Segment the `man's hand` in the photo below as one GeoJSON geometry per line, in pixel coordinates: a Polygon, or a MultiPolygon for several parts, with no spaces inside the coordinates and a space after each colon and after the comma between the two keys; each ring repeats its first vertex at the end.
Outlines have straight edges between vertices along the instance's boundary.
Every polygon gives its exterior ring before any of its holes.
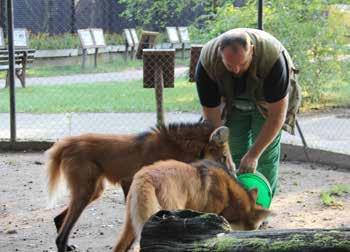
{"type": "Polygon", "coordinates": [[[247,152],[243,157],[240,162],[238,173],[254,173],[256,170],[258,162],[258,158],[250,156],[249,152],[247,152]]]}
{"type": "Polygon", "coordinates": [[[221,105],[216,107],[211,108],[203,106],[202,107],[202,114],[204,119],[208,121],[216,128],[222,126],[221,115],[221,105]]]}
{"type": "Polygon", "coordinates": [[[274,139],[281,129],[285,119],[288,105],[288,95],[281,100],[274,103],[269,103],[267,108],[268,114],[265,122],[260,132],[257,137],[255,142],[249,150],[243,157],[241,160],[239,168],[239,173],[255,172],[258,164],[258,160],[263,152],[267,147],[274,139]]]}

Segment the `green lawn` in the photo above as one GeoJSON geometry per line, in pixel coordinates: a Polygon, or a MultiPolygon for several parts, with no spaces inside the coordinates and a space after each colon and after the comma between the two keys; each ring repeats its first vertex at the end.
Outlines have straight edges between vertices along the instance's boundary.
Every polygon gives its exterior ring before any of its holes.
{"type": "MultiPolygon", "coordinates": [[[[124,61],[123,57],[120,55],[109,62],[102,62],[100,59],[97,64],[97,68],[93,68],[93,63],[87,63],[85,70],[82,70],[81,63],[73,65],[61,66],[52,66],[48,65],[34,66],[29,67],[27,71],[27,77],[42,77],[61,76],[78,74],[91,73],[100,73],[117,72],[129,69],[143,69],[143,60],[130,60],[124,61]]],[[[189,58],[182,59],[178,52],[174,62],[178,66],[189,66],[189,58]]],[[[0,74],[0,78],[3,79],[5,78],[6,72],[2,71],[0,74]]]]}
{"type": "MultiPolygon", "coordinates": [[[[142,80],[136,81],[114,82],[108,82],[88,84],[76,84],[41,86],[37,86],[24,88],[16,88],[16,108],[17,112],[39,113],[56,113],[79,112],[155,112],[155,100],[154,89],[145,89],[142,85],[142,80]]],[[[350,74],[347,73],[345,79],[335,79],[329,82],[323,87],[321,100],[317,102],[312,102],[308,95],[304,93],[302,111],[306,111],[314,108],[321,109],[328,107],[350,106],[350,74]]],[[[175,88],[165,89],[164,93],[165,107],[165,111],[200,111],[200,107],[194,83],[189,83],[185,78],[176,79],[175,88]]],[[[0,112],[9,112],[9,100],[8,89],[2,88],[0,91],[0,112]]]]}
{"type": "Polygon", "coordinates": [[[138,60],[132,60],[134,61],[129,60],[125,62],[120,58],[119,58],[109,63],[98,63],[95,69],[92,64],[87,64],[85,70],[82,71],[81,64],[62,66],[34,66],[28,69],[28,77],[42,77],[59,76],[79,74],[88,73],[98,73],[115,72],[122,71],[128,69],[142,69],[142,65],[143,65],[142,61],[138,60]]]}
{"type": "MultiPolygon", "coordinates": [[[[87,112],[148,112],[155,111],[155,98],[154,89],[147,89],[143,88],[141,79],[140,81],[115,82],[86,84],[75,84],[60,86],[37,86],[24,88],[16,88],[16,112],[45,113],[87,112]]],[[[184,80],[184,78],[176,81],[175,88],[168,88],[164,90],[165,107],[166,111],[200,111],[195,85],[184,80]]],[[[9,106],[8,89],[0,89],[0,112],[9,112],[9,106]]]]}
{"type": "MultiPolygon", "coordinates": [[[[154,89],[147,89],[143,88],[141,79],[140,81],[114,82],[87,84],[70,84],[59,86],[37,86],[24,88],[16,88],[16,112],[43,113],[91,112],[155,112],[155,100],[154,89]]],[[[165,111],[200,111],[199,103],[195,87],[195,84],[187,82],[184,78],[176,80],[175,88],[168,88],[164,90],[165,111]]],[[[343,82],[336,85],[331,83],[325,91],[321,102],[315,104],[304,102],[302,111],[308,110],[312,108],[321,108],[333,106],[350,106],[350,84],[343,82]]],[[[0,112],[9,112],[9,100],[8,89],[0,89],[0,112]]]]}
{"type": "Polygon", "coordinates": [[[344,76],[340,77],[331,73],[330,81],[329,81],[322,86],[320,100],[317,102],[311,102],[311,98],[312,94],[304,93],[302,98],[303,100],[303,106],[301,111],[306,111],[312,109],[323,109],[329,107],[350,107],[350,71],[346,70],[350,68],[350,62],[344,62],[344,76]]]}
{"type": "MultiPolygon", "coordinates": [[[[94,68],[92,63],[87,63],[85,70],[82,70],[80,63],[75,65],[61,66],[44,66],[46,65],[38,66],[33,66],[28,69],[27,76],[30,77],[40,77],[59,76],[79,74],[86,73],[100,73],[115,72],[122,71],[128,69],[143,69],[143,60],[130,60],[124,61],[123,56],[119,56],[108,62],[101,62],[101,60],[97,62],[97,68],[94,68]]],[[[175,61],[177,66],[189,66],[189,58],[183,59],[177,54],[175,61]]],[[[1,78],[5,77],[5,73],[1,73],[1,78]]]]}

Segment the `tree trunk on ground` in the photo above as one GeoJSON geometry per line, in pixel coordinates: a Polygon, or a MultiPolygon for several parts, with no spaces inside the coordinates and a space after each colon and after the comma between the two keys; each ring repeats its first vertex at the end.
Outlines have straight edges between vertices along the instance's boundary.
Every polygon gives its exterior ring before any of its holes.
{"type": "Polygon", "coordinates": [[[295,252],[312,251],[350,251],[350,228],[340,229],[306,229],[251,231],[232,231],[227,221],[223,218],[215,214],[202,213],[187,210],[183,211],[160,211],[156,214],[146,223],[142,232],[141,243],[141,252],[174,251],[208,251],[212,252],[217,251],[243,251],[247,252],[254,251],[291,251],[295,252]]]}

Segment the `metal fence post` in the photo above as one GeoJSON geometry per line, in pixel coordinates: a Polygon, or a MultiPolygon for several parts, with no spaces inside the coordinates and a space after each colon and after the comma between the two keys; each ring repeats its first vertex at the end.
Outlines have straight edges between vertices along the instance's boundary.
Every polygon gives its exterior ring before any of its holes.
{"type": "Polygon", "coordinates": [[[13,0],[8,0],[7,2],[7,6],[8,28],[8,43],[9,65],[9,86],[10,108],[10,129],[11,133],[10,138],[11,144],[15,143],[16,139],[16,112],[15,89],[15,68],[14,55],[13,32],[14,28],[13,9],[13,0]]]}
{"type": "Polygon", "coordinates": [[[258,0],[258,29],[263,30],[263,9],[264,1],[262,0],[258,0]]]}
{"type": "MultiPolygon", "coordinates": [[[[307,161],[310,162],[311,162],[311,160],[308,154],[308,147],[307,143],[300,126],[297,119],[296,118],[296,122],[297,130],[301,138],[303,145],[305,156],[307,161]]],[[[258,29],[263,30],[263,7],[264,1],[262,0],[258,0],[258,29]]]]}

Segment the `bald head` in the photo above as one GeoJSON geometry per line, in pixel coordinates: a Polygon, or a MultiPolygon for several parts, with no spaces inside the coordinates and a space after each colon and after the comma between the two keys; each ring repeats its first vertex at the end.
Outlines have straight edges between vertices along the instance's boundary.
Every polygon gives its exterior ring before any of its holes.
{"type": "Polygon", "coordinates": [[[250,38],[246,32],[240,31],[234,31],[223,35],[220,40],[219,47],[220,51],[222,52],[225,48],[230,47],[233,52],[237,52],[238,50],[242,48],[246,51],[249,50],[250,45],[252,44],[250,38]]]}
{"type": "Polygon", "coordinates": [[[239,31],[233,31],[223,35],[220,39],[219,45],[219,49],[222,61],[227,70],[233,73],[233,75],[240,76],[244,74],[248,69],[252,61],[253,49],[253,45],[250,38],[247,33],[239,31]]]}

